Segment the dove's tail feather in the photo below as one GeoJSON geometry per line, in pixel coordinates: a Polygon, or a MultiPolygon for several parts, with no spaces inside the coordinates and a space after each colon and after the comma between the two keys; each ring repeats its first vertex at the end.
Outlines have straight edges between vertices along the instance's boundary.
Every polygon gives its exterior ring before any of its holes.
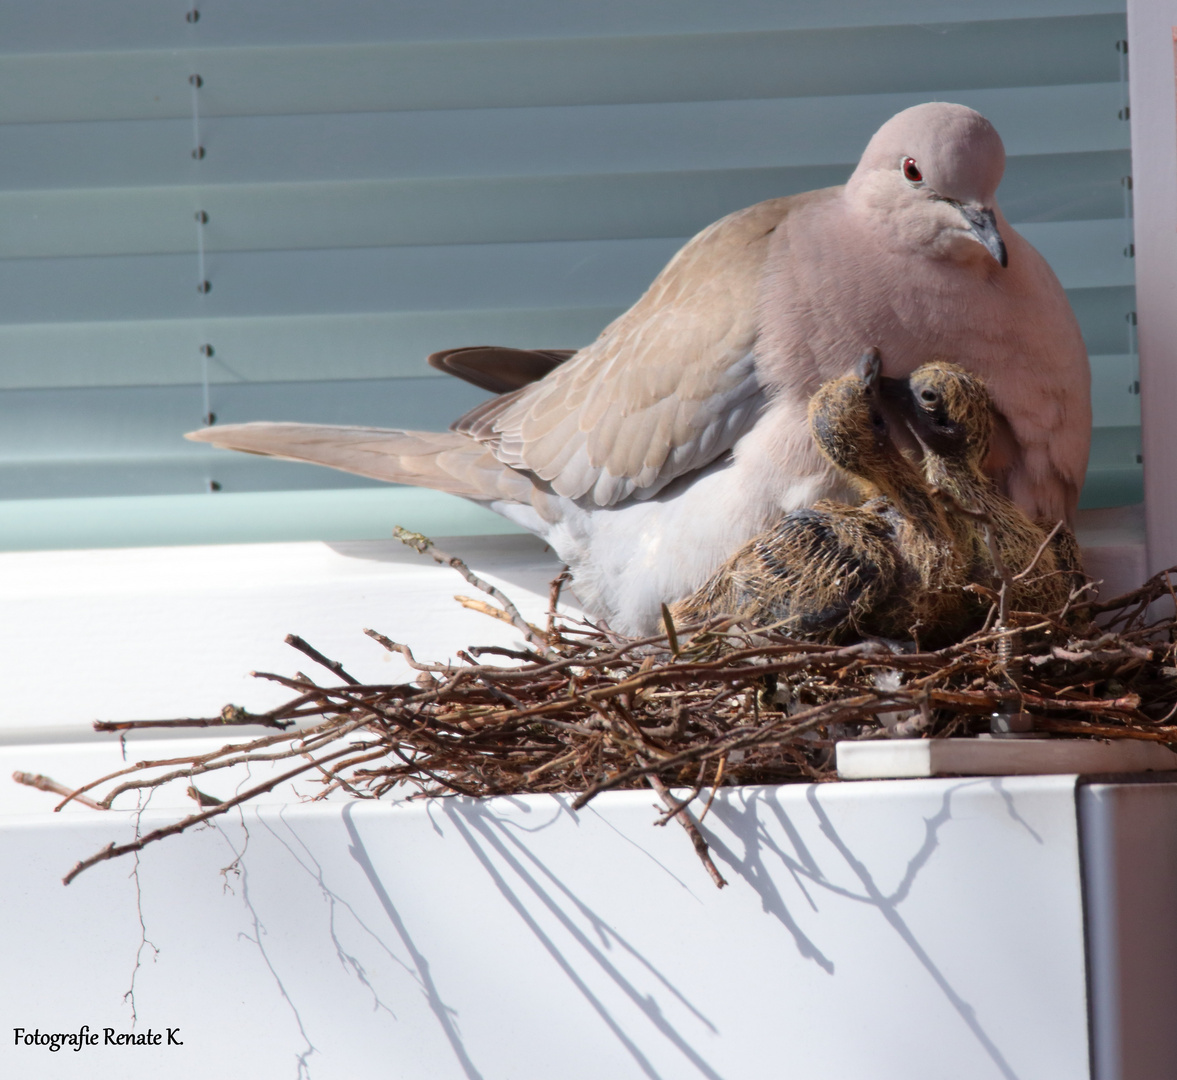
{"type": "Polygon", "coordinates": [[[431,488],[481,502],[504,501],[527,503],[538,493],[535,483],[527,475],[502,464],[480,444],[466,436],[452,432],[441,433],[295,423],[255,422],[204,428],[187,434],[186,438],[223,448],[326,466],[378,480],[431,488]]]}

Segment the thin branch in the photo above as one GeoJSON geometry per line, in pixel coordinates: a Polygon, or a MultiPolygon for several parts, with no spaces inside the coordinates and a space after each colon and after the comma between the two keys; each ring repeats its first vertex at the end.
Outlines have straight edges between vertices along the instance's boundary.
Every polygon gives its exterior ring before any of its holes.
{"type": "Polygon", "coordinates": [[[546,654],[551,652],[551,648],[543,632],[526,621],[511,600],[497,588],[491,585],[476,574],[460,558],[448,555],[438,550],[430,539],[422,535],[397,526],[393,531],[393,537],[420,553],[429,555],[439,564],[449,566],[459,572],[468,582],[489,595],[501,605],[508,619],[524,636],[528,641],[546,654]]]}
{"type": "Polygon", "coordinates": [[[33,774],[25,772],[17,771],[12,774],[12,779],[20,784],[56,794],[68,796],[73,799],[92,809],[103,810],[107,808],[94,800],[41,774],[33,774]]]}
{"type": "Polygon", "coordinates": [[[715,865],[711,857],[708,845],[701,832],[684,807],[675,808],[674,800],[660,779],[655,774],[649,774],[647,780],[668,807],[672,809],[676,818],[687,833],[699,858],[718,888],[724,888],[728,883],[715,865]]]}
{"type": "Polygon", "coordinates": [[[140,850],[148,844],[183,831],[220,815],[237,806],[261,795],[309,770],[319,767],[325,762],[341,757],[350,752],[350,748],[328,755],[321,759],[305,762],[296,768],[246,790],[203,811],[137,837],[134,841],[121,845],[112,842],[95,855],[78,862],[63,879],[63,884],[68,885],[83,871],[100,862],[128,853],[140,850]]]}
{"type": "Polygon", "coordinates": [[[306,655],[322,666],[331,671],[345,682],[351,685],[359,685],[359,680],[347,673],[340,662],[332,660],[326,657],[307,643],[299,635],[290,634],[285,637],[285,642],[306,655]]]}

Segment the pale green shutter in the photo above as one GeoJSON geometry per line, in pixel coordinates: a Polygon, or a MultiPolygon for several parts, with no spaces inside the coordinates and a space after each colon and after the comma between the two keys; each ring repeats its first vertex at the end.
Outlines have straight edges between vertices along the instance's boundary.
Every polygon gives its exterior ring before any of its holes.
{"type": "Polygon", "coordinates": [[[1001,131],[1010,158],[1000,197],[1005,213],[1050,260],[1075,305],[1093,361],[1096,429],[1085,506],[1140,500],[1139,415],[1132,330],[1133,284],[1122,4],[732,0],[722,3],[438,0],[395,3],[223,0],[207,4],[26,2],[0,6],[0,548],[386,535],[394,521],[442,533],[499,527],[487,512],[432,494],[374,485],[333,471],[208,450],[181,440],[210,410],[221,423],[264,418],[441,429],[482,395],[425,367],[424,356],[438,347],[487,343],[559,348],[583,345],[635,298],[684,239],[723,214],[762,199],[843,181],[876,126],[904,106],[938,98],[979,108],[1001,131]]]}

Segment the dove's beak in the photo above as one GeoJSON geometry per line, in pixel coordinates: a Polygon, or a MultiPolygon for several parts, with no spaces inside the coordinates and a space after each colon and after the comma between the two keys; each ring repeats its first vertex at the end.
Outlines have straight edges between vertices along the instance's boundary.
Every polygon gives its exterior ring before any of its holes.
{"type": "Polygon", "coordinates": [[[997,226],[994,211],[960,204],[960,211],[968,223],[973,237],[982,244],[1003,268],[1008,267],[1008,258],[1006,248],[997,226]]]}

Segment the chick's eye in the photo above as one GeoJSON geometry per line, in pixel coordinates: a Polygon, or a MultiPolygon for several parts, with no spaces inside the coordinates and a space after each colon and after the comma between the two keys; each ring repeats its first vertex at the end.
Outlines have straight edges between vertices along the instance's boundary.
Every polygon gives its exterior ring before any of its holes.
{"type": "Polygon", "coordinates": [[[930,389],[925,389],[921,391],[920,397],[923,401],[932,404],[937,403],[939,395],[934,391],[930,389]]]}
{"type": "Polygon", "coordinates": [[[918,183],[923,181],[922,174],[914,158],[907,157],[903,160],[902,167],[903,174],[908,181],[912,183],[918,183]]]}

